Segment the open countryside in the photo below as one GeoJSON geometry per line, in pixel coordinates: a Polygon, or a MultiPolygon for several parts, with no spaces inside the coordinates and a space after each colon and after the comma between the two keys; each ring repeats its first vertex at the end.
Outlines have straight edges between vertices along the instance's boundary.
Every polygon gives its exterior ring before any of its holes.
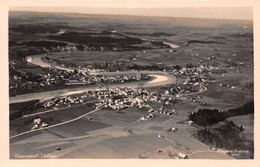
{"type": "Polygon", "coordinates": [[[65,159],[72,158],[99,159],[254,159],[254,100],[253,25],[252,20],[238,20],[186,18],[108,15],[69,14],[9,11],[9,57],[10,159],[51,159],[56,158],[65,159]]]}

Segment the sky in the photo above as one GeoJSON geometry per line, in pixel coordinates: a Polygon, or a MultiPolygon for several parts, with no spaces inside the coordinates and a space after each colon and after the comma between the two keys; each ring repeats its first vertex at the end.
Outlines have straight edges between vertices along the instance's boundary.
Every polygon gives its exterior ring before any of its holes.
{"type": "Polygon", "coordinates": [[[102,14],[121,15],[125,15],[148,16],[156,16],[177,17],[200,18],[209,18],[228,19],[232,19],[253,20],[253,8],[249,7],[163,7],[157,6],[145,7],[119,6],[115,7],[111,6],[107,7],[62,7],[59,6],[55,7],[17,7],[10,7],[9,9],[12,11],[25,11],[48,12],[72,13],[93,14],[102,14]]]}

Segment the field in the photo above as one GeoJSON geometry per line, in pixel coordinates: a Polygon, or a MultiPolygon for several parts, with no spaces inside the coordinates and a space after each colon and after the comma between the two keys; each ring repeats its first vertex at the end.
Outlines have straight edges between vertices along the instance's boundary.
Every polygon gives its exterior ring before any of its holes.
{"type": "Polygon", "coordinates": [[[244,129],[245,129],[243,134],[241,134],[247,138],[245,139],[252,140],[253,140],[254,136],[254,129],[253,131],[254,121],[253,114],[247,114],[249,115],[237,116],[233,117],[228,119],[228,120],[232,120],[233,122],[239,126],[241,126],[242,125],[244,129]]]}
{"type": "MultiPolygon", "coordinates": [[[[16,149],[22,149],[26,150],[27,146],[42,154],[51,154],[60,158],[97,158],[99,157],[108,158],[175,158],[179,152],[185,152],[190,155],[194,151],[198,151],[211,152],[207,146],[189,137],[191,133],[187,132],[195,128],[176,123],[184,118],[180,116],[174,116],[170,118],[159,116],[145,122],[141,122],[137,119],[143,115],[142,112],[130,108],[119,112],[102,110],[100,110],[88,116],[93,119],[89,120],[83,118],[74,122],[70,123],[46,130],[42,130],[40,134],[28,137],[22,140],[18,141],[12,145],[13,151],[17,153],[16,149]],[[173,125],[179,129],[179,132],[169,132],[168,128],[173,125]],[[159,134],[164,135],[166,139],[161,139],[156,136],[159,134]],[[62,147],[61,151],[55,151],[55,147],[62,147]],[[42,139],[43,136],[46,139],[42,139]]],[[[219,158],[230,158],[223,155],[219,158]]],[[[11,157],[15,156],[11,152],[11,157]]],[[[218,157],[217,153],[214,154],[218,157]]]]}
{"type": "Polygon", "coordinates": [[[41,114],[29,117],[17,119],[13,120],[10,124],[10,134],[13,135],[17,134],[27,131],[29,131],[31,127],[32,129],[32,124],[33,120],[37,118],[41,118],[44,122],[46,122],[50,125],[54,125],[60,123],[65,122],[78,117],[89,112],[95,108],[92,108],[93,104],[89,103],[84,105],[75,106],[72,108],[68,108],[57,110],[58,111],[53,110],[52,112],[48,112],[41,114]]]}

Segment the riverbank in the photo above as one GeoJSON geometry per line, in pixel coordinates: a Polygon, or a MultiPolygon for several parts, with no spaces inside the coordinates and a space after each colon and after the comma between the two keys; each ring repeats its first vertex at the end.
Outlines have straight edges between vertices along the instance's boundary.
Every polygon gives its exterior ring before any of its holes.
{"type": "MultiPolygon", "coordinates": [[[[176,82],[176,77],[165,72],[159,71],[149,71],[146,70],[142,71],[133,71],[111,72],[106,72],[88,73],[91,75],[123,75],[136,74],[145,73],[152,77],[152,80],[144,81],[133,82],[118,84],[112,84],[104,85],[111,88],[123,88],[130,87],[137,88],[148,87],[152,87],[166,85],[172,84],[176,82]]],[[[96,90],[105,89],[100,87],[102,86],[96,85],[92,85],[90,86],[75,88],[69,88],[58,90],[48,91],[36,93],[31,93],[9,97],[9,102],[10,104],[34,100],[38,100],[47,99],[60,96],[64,96],[64,95],[80,93],[86,91],[92,90],[96,90]]],[[[29,63],[40,66],[44,68],[48,67],[49,68],[56,68],[56,66],[51,65],[46,62],[42,61],[42,57],[46,55],[36,55],[34,56],[28,56],[26,59],[29,63]]],[[[67,70],[71,71],[71,69],[68,69],[64,67],[63,70],[67,70]]]]}

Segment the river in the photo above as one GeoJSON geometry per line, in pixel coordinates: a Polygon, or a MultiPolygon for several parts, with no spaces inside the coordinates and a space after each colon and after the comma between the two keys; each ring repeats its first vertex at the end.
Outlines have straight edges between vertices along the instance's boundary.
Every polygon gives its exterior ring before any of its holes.
{"type": "Polygon", "coordinates": [[[167,42],[162,42],[167,45],[168,45],[172,48],[179,48],[179,46],[175,44],[167,42]]]}
{"type": "MultiPolygon", "coordinates": [[[[129,74],[146,73],[153,78],[151,79],[153,80],[143,81],[133,82],[107,85],[110,88],[127,88],[125,87],[142,88],[153,87],[171,84],[176,82],[176,77],[165,72],[159,71],[139,71],[141,72],[135,71],[123,71],[121,72],[113,72],[95,73],[91,73],[94,75],[118,75],[129,74]]],[[[48,91],[36,93],[31,93],[20,95],[9,97],[9,103],[16,103],[28,101],[33,100],[39,100],[62,96],[66,95],[79,93],[90,90],[97,90],[104,89],[99,86],[95,85],[90,86],[75,88],[70,88],[59,90],[48,91]]],[[[28,56],[26,59],[28,62],[42,67],[57,68],[47,63],[42,61],[41,57],[46,56],[44,55],[35,55],[33,56],[28,56]]],[[[67,70],[70,71],[73,69],[62,67],[63,70],[67,70]]]]}

